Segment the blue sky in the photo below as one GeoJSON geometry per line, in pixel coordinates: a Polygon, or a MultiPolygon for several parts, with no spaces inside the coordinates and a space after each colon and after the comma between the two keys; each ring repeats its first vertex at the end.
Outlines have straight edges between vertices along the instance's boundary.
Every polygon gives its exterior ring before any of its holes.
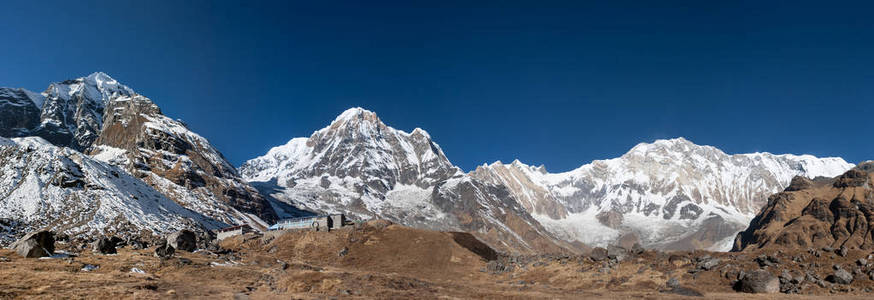
{"type": "Polygon", "coordinates": [[[308,136],[348,107],[360,106],[377,112],[388,125],[408,131],[418,126],[430,132],[452,161],[468,171],[480,163],[518,159],[531,164],[545,164],[550,171],[570,170],[588,161],[619,156],[639,142],[680,136],[733,153],[760,151],[840,156],[853,163],[874,158],[874,20],[869,16],[874,6],[865,2],[745,1],[606,1],[602,3],[531,1],[435,1],[431,3],[347,1],[5,1],[0,12],[0,86],[23,87],[41,92],[51,82],[83,76],[98,70],[107,73],[155,101],[169,117],[184,119],[191,128],[209,139],[236,165],[294,137],[308,136]]]}

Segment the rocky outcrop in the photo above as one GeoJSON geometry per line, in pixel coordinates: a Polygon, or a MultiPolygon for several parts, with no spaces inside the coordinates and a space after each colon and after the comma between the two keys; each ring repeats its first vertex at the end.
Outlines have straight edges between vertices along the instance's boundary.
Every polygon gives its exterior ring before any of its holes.
{"type": "Polygon", "coordinates": [[[820,180],[799,186],[794,186],[770,197],[768,203],[753,220],[747,229],[737,235],[733,251],[752,249],[789,247],[802,249],[823,247],[849,249],[874,249],[874,233],[871,221],[874,216],[874,191],[870,184],[874,178],[874,162],[866,162],[831,180],[820,180]]]}
{"type": "Polygon", "coordinates": [[[18,240],[10,246],[17,254],[27,258],[34,258],[45,257],[53,255],[55,248],[54,233],[47,231],[39,231],[26,234],[26,235],[18,240]]]}

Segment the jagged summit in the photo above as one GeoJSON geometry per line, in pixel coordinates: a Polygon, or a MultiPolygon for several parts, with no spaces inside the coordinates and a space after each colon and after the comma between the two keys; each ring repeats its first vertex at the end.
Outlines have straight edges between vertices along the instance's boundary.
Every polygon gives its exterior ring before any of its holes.
{"type": "Polygon", "coordinates": [[[433,229],[482,232],[482,238],[500,247],[518,250],[553,249],[557,247],[548,233],[499,187],[486,184],[471,177],[452,164],[427,132],[418,127],[409,133],[385,125],[374,112],[356,107],[344,111],[329,126],[316,131],[308,138],[295,138],[284,145],[272,148],[267,154],[245,162],[240,168],[240,174],[272,198],[275,207],[295,207],[287,211],[287,216],[292,216],[300,209],[320,213],[341,212],[358,219],[384,218],[410,226],[433,229]]]}
{"type": "Polygon", "coordinates": [[[377,115],[373,112],[360,107],[353,107],[346,110],[336,117],[332,123],[343,122],[347,122],[357,120],[366,120],[379,121],[377,115]]]}

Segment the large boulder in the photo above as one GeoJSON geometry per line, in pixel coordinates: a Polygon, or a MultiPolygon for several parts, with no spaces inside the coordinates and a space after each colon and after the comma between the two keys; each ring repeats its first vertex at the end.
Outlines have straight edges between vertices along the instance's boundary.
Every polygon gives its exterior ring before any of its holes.
{"type": "Polygon", "coordinates": [[[826,277],[826,281],[831,282],[837,284],[844,284],[844,285],[852,283],[855,277],[849,272],[841,268],[837,268],[837,269],[833,274],[826,277]]]}
{"type": "Polygon", "coordinates": [[[111,239],[103,237],[95,241],[92,245],[92,251],[97,253],[104,254],[116,254],[117,252],[116,247],[116,243],[111,239]]]}
{"type": "Polygon", "coordinates": [[[760,269],[745,274],[735,285],[735,290],[747,293],[776,293],[780,291],[780,284],[779,279],[765,270],[760,269]]]}
{"type": "Polygon", "coordinates": [[[602,261],[607,259],[608,257],[608,250],[604,248],[600,247],[596,247],[590,252],[589,257],[594,261],[602,261]]]}
{"type": "Polygon", "coordinates": [[[167,238],[167,243],[175,249],[192,252],[197,249],[197,238],[195,233],[189,230],[181,230],[171,234],[167,238]]]}
{"type": "Polygon", "coordinates": [[[167,259],[172,258],[175,252],[175,251],[174,247],[170,245],[165,241],[157,245],[155,252],[155,256],[160,258],[163,259],[167,259]]]}
{"type": "Polygon", "coordinates": [[[36,258],[49,256],[53,255],[55,249],[54,242],[55,244],[54,234],[49,231],[39,231],[30,233],[13,243],[10,247],[20,255],[27,258],[36,258]]]}

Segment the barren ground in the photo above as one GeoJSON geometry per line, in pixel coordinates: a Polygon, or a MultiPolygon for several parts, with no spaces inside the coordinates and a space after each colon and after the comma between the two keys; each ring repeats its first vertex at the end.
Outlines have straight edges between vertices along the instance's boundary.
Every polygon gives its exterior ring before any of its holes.
{"type": "MultiPolygon", "coordinates": [[[[344,299],[367,298],[461,299],[476,298],[505,299],[664,299],[693,298],[666,292],[665,282],[673,277],[678,279],[681,286],[701,293],[709,299],[869,299],[866,288],[874,286],[865,274],[858,275],[852,284],[821,287],[811,282],[802,284],[801,294],[743,294],[730,289],[735,271],[757,269],[758,265],[754,260],[760,253],[645,252],[604,269],[606,263],[579,256],[548,256],[517,258],[515,263],[504,263],[514,269],[502,272],[492,272],[487,269],[488,250],[465,235],[412,229],[400,226],[371,223],[364,226],[348,227],[330,232],[296,231],[262,237],[251,235],[225,240],[222,245],[233,253],[217,254],[204,251],[177,253],[176,257],[163,261],[152,255],[154,249],[134,250],[120,247],[118,255],[100,255],[85,251],[69,258],[25,259],[6,249],[0,250],[0,298],[159,299],[173,298],[250,299],[344,299]],[[694,258],[709,255],[722,259],[718,266],[708,271],[688,272],[695,269],[694,258]],[[86,265],[100,266],[95,271],[82,270],[86,265]],[[145,273],[131,272],[134,267],[145,273]],[[346,255],[339,254],[346,247],[346,255]]],[[[845,257],[825,252],[818,258],[805,252],[770,254],[780,259],[780,264],[767,269],[776,276],[783,271],[810,270],[823,278],[832,271],[832,264],[841,264],[852,271],[856,260],[870,253],[853,250],[845,257]],[[798,263],[792,259],[803,257],[798,263]]],[[[64,244],[58,243],[58,249],[65,250],[64,244]]]]}

